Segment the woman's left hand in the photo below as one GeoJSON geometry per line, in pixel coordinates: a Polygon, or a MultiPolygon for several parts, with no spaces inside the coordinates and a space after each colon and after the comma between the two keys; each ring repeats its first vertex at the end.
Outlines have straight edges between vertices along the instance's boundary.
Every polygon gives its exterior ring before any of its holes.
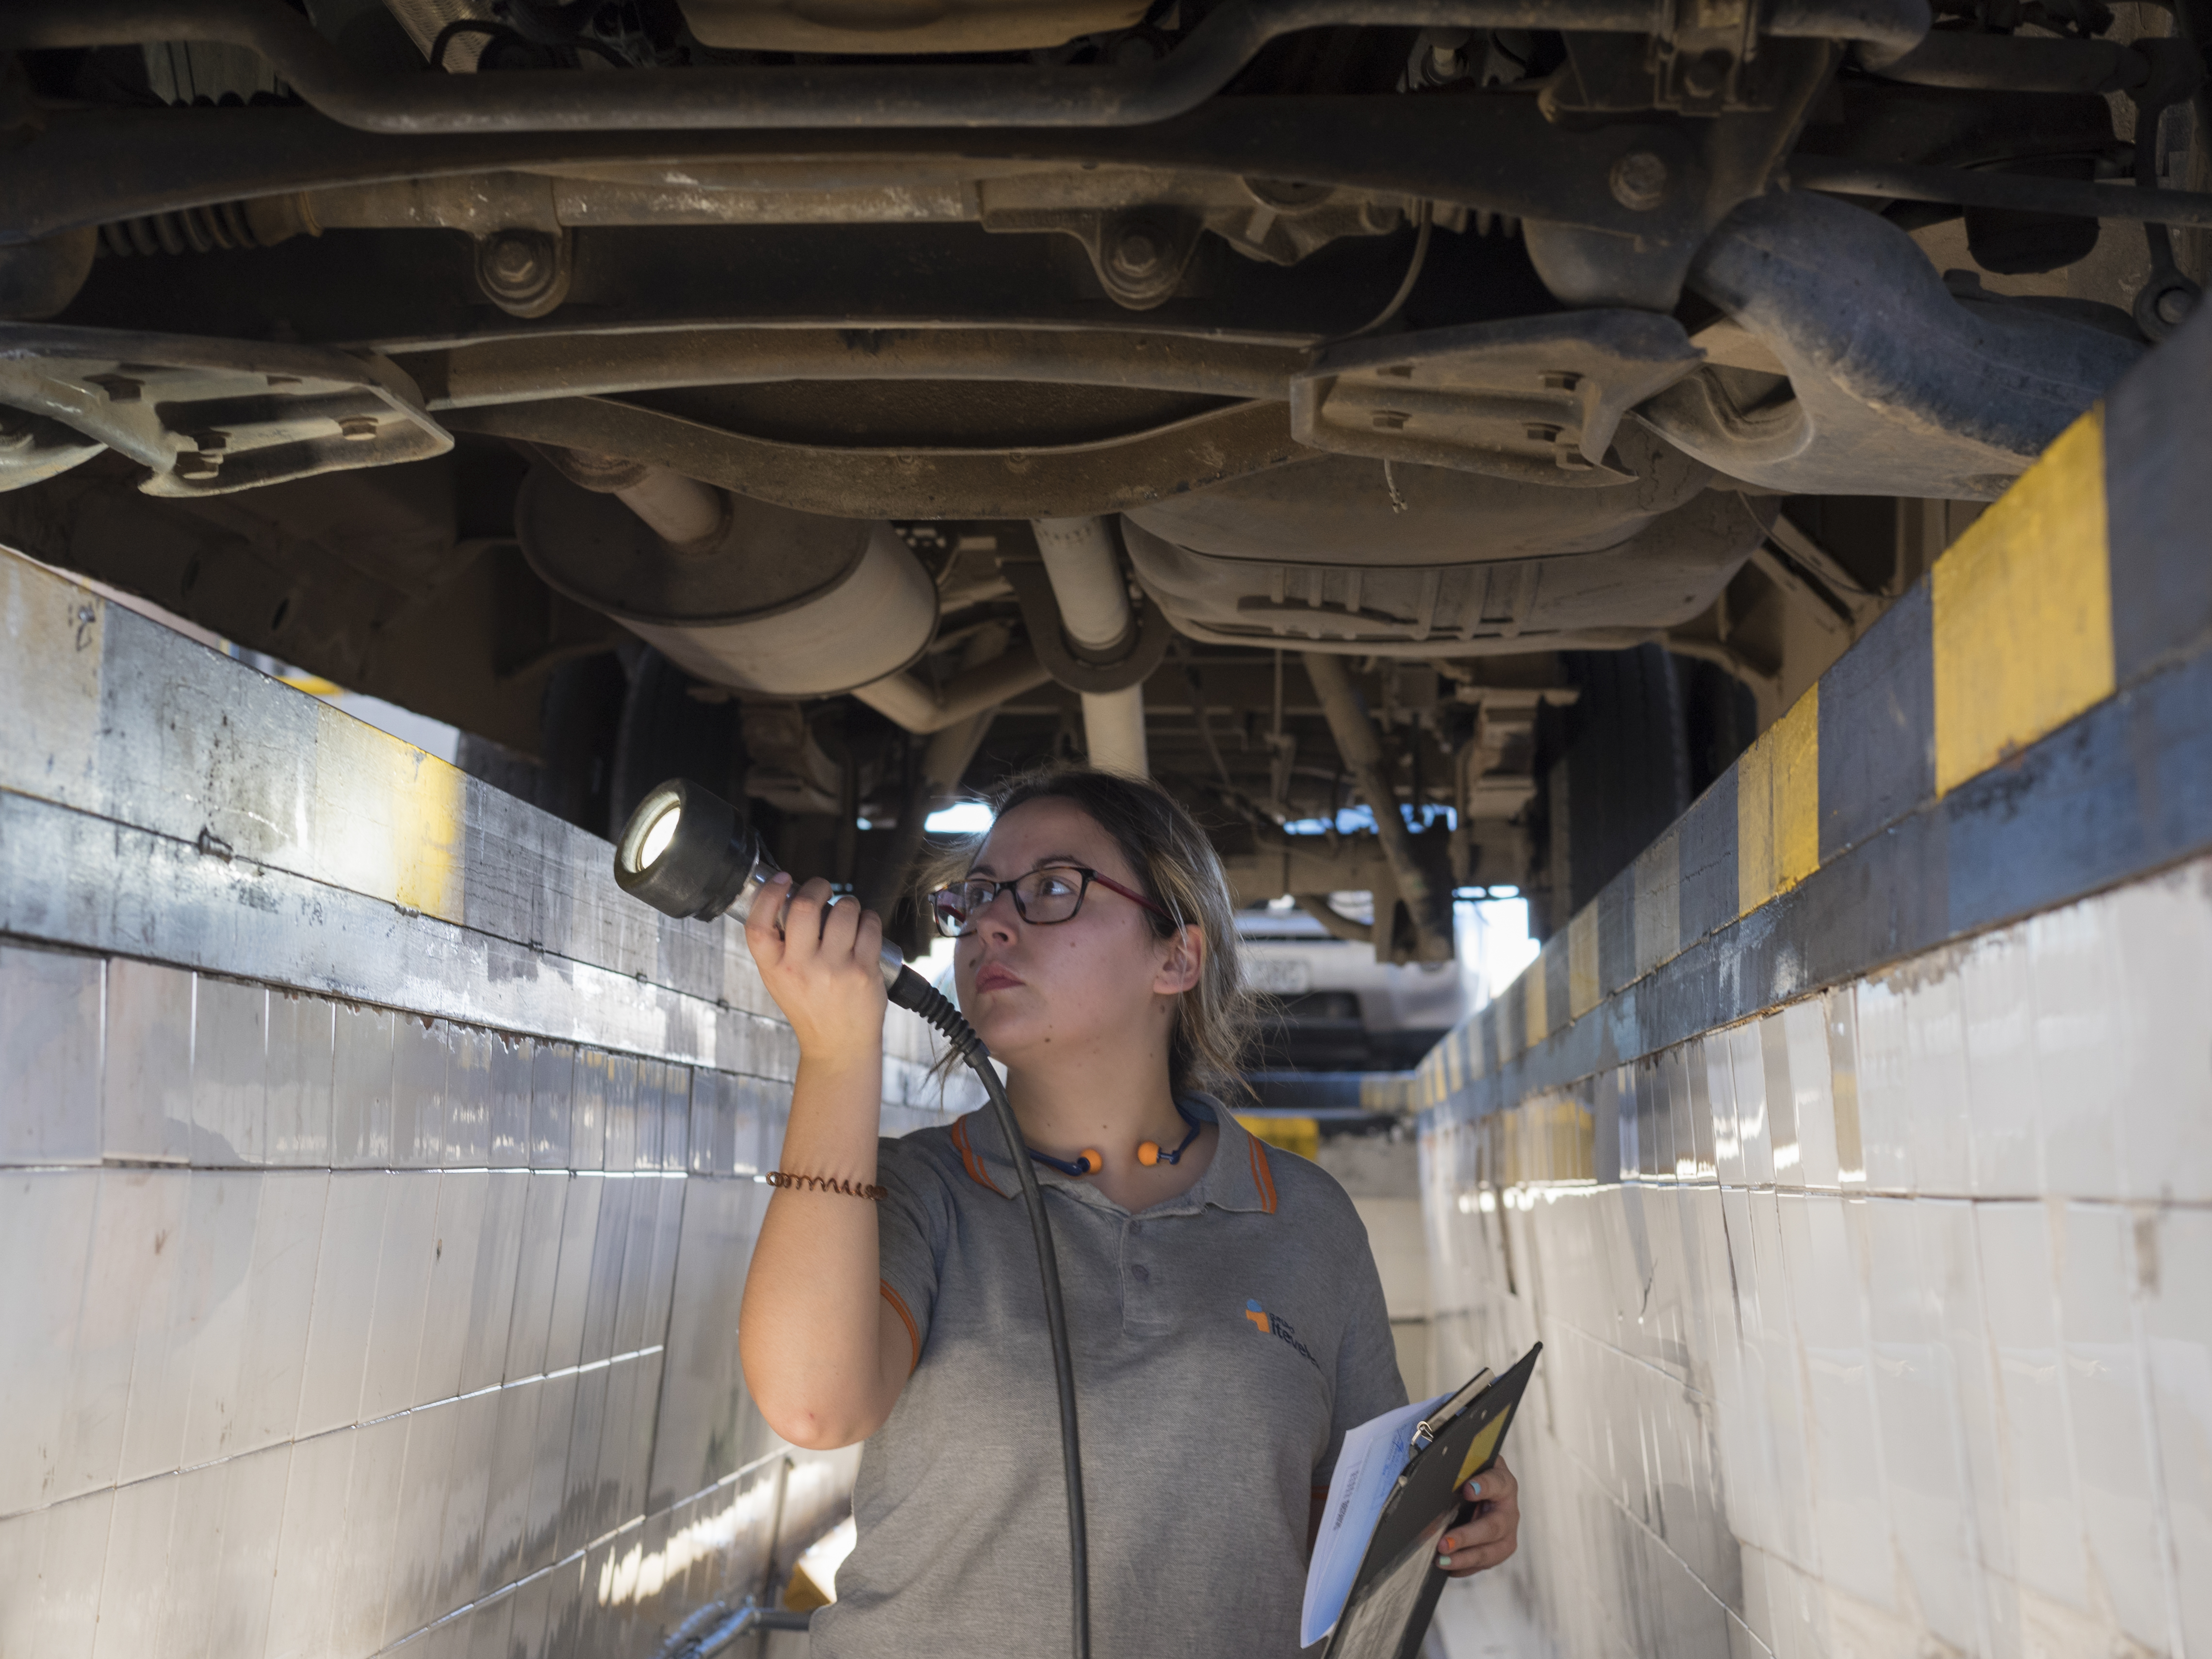
{"type": "Polygon", "coordinates": [[[1461,1495],[1476,1505],[1474,1517],[1451,1529],[1438,1542],[1438,1562],[1451,1577],[1467,1577],[1499,1565],[1515,1553],[1520,1516],[1516,1480],[1502,1458],[1476,1480],[1468,1482],[1461,1495]]]}

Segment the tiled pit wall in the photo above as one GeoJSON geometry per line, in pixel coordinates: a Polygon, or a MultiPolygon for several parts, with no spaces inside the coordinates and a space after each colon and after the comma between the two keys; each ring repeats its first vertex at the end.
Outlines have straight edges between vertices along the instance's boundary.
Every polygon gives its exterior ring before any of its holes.
{"type": "Polygon", "coordinates": [[[1440,1387],[1544,1340],[1547,1351],[1509,1454],[1524,1481],[1524,1548],[1506,1571],[1563,1655],[2095,1656],[2212,1654],[2212,861],[2202,860],[1943,950],[1470,1122],[1435,1122],[1422,1141],[1440,1387]]]}
{"type": "MultiPolygon", "coordinates": [[[[749,1595],[843,1509],[853,1461],[784,1449],[748,1401],[736,1360],[737,1304],[767,1190],[752,1176],[780,1143],[794,1051],[732,929],[666,921],[614,890],[606,847],[276,683],[0,553],[0,1656],[286,1659],[404,1651],[439,1659],[641,1656],[701,1603],[749,1595]]],[[[926,1029],[893,1011],[885,1124],[895,1133],[941,1116],[926,1029]]]]}
{"type": "MultiPolygon", "coordinates": [[[[763,1045],[764,1077],[683,1066],[120,958],[0,945],[0,1655],[32,1659],[77,1656],[532,1656],[646,1654],[693,1607],[755,1592],[840,1510],[852,1461],[788,1451],[750,1407],[736,1364],[737,1303],[787,1106],[787,1043],[763,1045]]],[[[888,1062],[890,1097],[933,1100],[913,1059],[888,1062]]],[[[887,1109],[890,1133],[937,1118],[927,1103],[887,1109]]]]}

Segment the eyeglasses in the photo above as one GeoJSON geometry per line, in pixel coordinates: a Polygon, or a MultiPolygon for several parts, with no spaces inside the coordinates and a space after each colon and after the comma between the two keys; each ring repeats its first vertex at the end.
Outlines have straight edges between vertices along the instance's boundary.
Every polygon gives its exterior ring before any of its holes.
{"type": "Polygon", "coordinates": [[[1095,883],[1173,922],[1173,915],[1150,898],[1089,868],[1066,865],[1043,866],[1007,882],[973,878],[938,890],[930,895],[931,910],[940,934],[952,939],[969,935],[975,921],[1001,890],[1010,893],[1017,913],[1024,922],[1042,926],[1069,921],[1079,913],[1088,890],[1095,883]]]}

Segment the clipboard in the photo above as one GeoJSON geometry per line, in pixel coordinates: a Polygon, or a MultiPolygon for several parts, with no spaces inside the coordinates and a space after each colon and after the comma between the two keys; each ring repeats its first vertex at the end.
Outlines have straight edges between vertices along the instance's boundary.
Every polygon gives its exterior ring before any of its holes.
{"type": "Polygon", "coordinates": [[[1323,1652],[1323,1659],[1416,1659],[1447,1576],[1436,1564],[1436,1543],[1449,1528],[1472,1517],[1474,1506],[1456,1497],[1461,1486],[1494,1464],[1541,1351],[1540,1341],[1504,1374],[1486,1383],[1480,1376],[1452,1398],[1426,1425],[1434,1435],[1410,1458],[1376,1525],[1348,1600],[1323,1652]]]}

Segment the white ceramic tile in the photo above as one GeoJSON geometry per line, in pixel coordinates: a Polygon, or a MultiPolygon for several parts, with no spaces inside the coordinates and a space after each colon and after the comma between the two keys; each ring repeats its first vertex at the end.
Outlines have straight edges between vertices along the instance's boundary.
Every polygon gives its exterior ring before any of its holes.
{"type": "Polygon", "coordinates": [[[451,1609],[434,1607],[435,1593],[442,1577],[441,1562],[445,1502],[454,1472],[454,1447],[463,1410],[459,1402],[448,1401],[409,1413],[391,1568],[386,1582],[381,1646],[391,1646],[451,1609]]]}
{"type": "Polygon", "coordinates": [[[1909,1143],[1917,1191],[1960,1196],[1973,1190],[1969,1151],[1972,1133],[1963,983],[1954,964],[1940,956],[1924,965],[1890,975],[1886,982],[1903,995],[1905,1004],[1905,1108],[1910,1125],[1909,1143]]]}
{"type": "Polygon", "coordinates": [[[535,1424],[530,1492],[523,1529],[520,1570],[525,1575],[553,1565],[568,1485],[569,1451],[574,1429],[579,1374],[570,1371],[550,1377],[538,1388],[538,1404],[535,1424]]]}
{"type": "Polygon", "coordinates": [[[2201,1264],[2212,1261],[2212,1215],[2200,1210],[2167,1209],[2137,1223],[2137,1272],[2145,1283],[2143,1320],[2155,1417],[2159,1475],[2164,1487],[2174,1556],[2184,1648],[2190,1653],[2212,1651],[2212,1277],[2201,1271],[2201,1264]]]}
{"type": "Polygon", "coordinates": [[[439,1618],[478,1598],[493,1463],[498,1447],[501,1390],[493,1389],[458,1401],[451,1461],[443,1483],[441,1528],[428,1607],[439,1618]]]}
{"type": "Polygon", "coordinates": [[[1933,1206],[1877,1195],[1865,1205],[1869,1330],[1878,1426],[1899,1567],[1909,1577],[1923,1617],[1935,1633],[1961,1652],[1972,1652],[1977,1642],[1977,1569],[1967,1507],[1967,1466],[1953,1357],[1943,1340],[1943,1263],[1929,1257],[1923,1235],[1922,1212],[1933,1206]]]}
{"type": "Polygon", "coordinates": [[[289,1444],[277,1444],[222,1464],[224,1474],[221,1528],[222,1548],[216,1570],[205,1651],[210,1659],[262,1656],[267,1650],[279,1548],[294,1449],[289,1444]]]}
{"type": "Polygon", "coordinates": [[[530,1123],[533,1060],[532,1038],[491,1031],[486,1034],[489,1110],[487,1125],[487,1161],[495,1168],[526,1167],[530,1164],[530,1123]]]}
{"type": "Polygon", "coordinates": [[[271,1164],[300,1166],[326,1166],[331,1162],[331,1092],[334,1058],[335,1012],[328,1000],[274,990],[270,994],[267,1079],[268,1152],[271,1164]]]}
{"type": "Polygon", "coordinates": [[[526,1220],[527,1202],[533,1177],[526,1170],[508,1169],[491,1171],[486,1179],[486,1193],[458,1392],[472,1394],[502,1381],[510,1339],[526,1220]]]}
{"type": "Polygon", "coordinates": [[[580,1048],[575,1054],[573,1093],[570,1103],[568,1150],[569,1167],[575,1170],[597,1170],[604,1167],[607,1127],[608,1095],[611,1055],[602,1049],[580,1048]]]}
{"type": "Polygon", "coordinates": [[[414,1391],[422,1345],[428,1286],[436,1256],[437,1196],[442,1176],[434,1170],[392,1173],[380,1245],[375,1292],[364,1368],[360,1421],[369,1422],[419,1402],[414,1391]]]}
{"type": "Polygon", "coordinates": [[[1797,1127],[1801,1176],[1805,1187],[1832,1190],[1840,1185],[1826,999],[1815,998],[1796,1003],[1783,1012],[1782,1024],[1788,1055],[1794,1120],[1797,1127]]]}
{"type": "Polygon", "coordinates": [[[2033,978],[2033,1053],[2038,1086],[2038,1127],[2042,1140],[2041,1165],[2051,1193],[2112,1199],[2122,1194],[2118,1144],[2118,1096],[2126,1083],[2125,1067],[2115,1063],[2123,1039],[2125,981],[2112,949],[2111,907],[2098,898],[2033,918],[2023,927],[2033,978]]]}
{"type": "Polygon", "coordinates": [[[263,1176],[248,1286],[250,1303],[246,1325],[232,1446],[243,1451],[289,1438],[298,1423],[331,1176],[325,1171],[283,1170],[263,1176]]]}
{"type": "Polygon", "coordinates": [[[1808,1427],[1791,1294],[1785,1264],[1778,1195],[1753,1192],[1747,1200],[1756,1291],[1761,1312],[1759,1337],[1775,1480],[1776,1553],[1810,1571],[1818,1564],[1812,1509],[1813,1495],[1808,1427]]]}
{"type": "Polygon", "coordinates": [[[2032,1197],[2044,1189],[2038,1123],[2037,1060],[2033,1039],[2033,986],[2025,930],[2014,927],[1982,939],[1963,951],[1959,965],[1967,1066],[1970,1075],[1971,1174],[1974,1193],[1981,1197],[2032,1197]]]}
{"type": "Polygon", "coordinates": [[[2065,1206],[2059,1237],[2062,1334],[2079,1498],[2092,1564],[2126,1634],[2154,1650],[2170,1651],[2177,1646],[2169,1618],[2170,1590],[2149,1423],[2149,1402],[2133,1306],[2138,1280],[2130,1215],[2117,1206],[2076,1203],[2065,1206]]]}
{"type": "Polygon", "coordinates": [[[1867,1188],[1866,1162],[1858,1098],[1856,1009],[1852,988],[1845,987],[1825,994],[1821,999],[1826,1019],[1829,1085],[1840,1187],[1848,1193],[1863,1193],[1867,1188]]]}
{"type": "Polygon", "coordinates": [[[494,1103],[494,1083],[491,1073],[495,1038],[491,1033],[477,1026],[452,1027],[446,1094],[447,1116],[446,1160],[449,1167],[485,1167],[489,1162],[490,1123],[494,1103]]]}
{"type": "Polygon", "coordinates": [[[436,1168],[447,1162],[447,1089],[453,1032],[448,1023],[407,1014],[396,1020],[393,1034],[392,1098],[393,1164],[406,1168],[436,1168]]]}
{"type": "Polygon", "coordinates": [[[103,1084],[104,1147],[107,1157],[139,1162],[186,1162],[190,1155],[192,1010],[195,975],[185,970],[117,958],[107,963],[106,1030],[103,1084]]]}
{"type": "Polygon", "coordinates": [[[167,1651],[164,1633],[169,1621],[168,1571],[172,1528],[180,1484],[174,1474],[123,1486],[116,1492],[101,1588],[100,1612],[94,1650],[96,1659],[135,1659],[167,1651]]]}
{"type": "Polygon", "coordinates": [[[1772,1148],[1768,1120],[1764,1063],[1758,1023],[1753,1022],[1730,1029],[1726,1034],[1736,1109],[1738,1133],[1744,1164],[1744,1180],[1753,1185],[1771,1184],[1775,1179],[1772,1148]]]}
{"type": "Polygon", "coordinates": [[[2046,1207],[2039,1202],[1981,1202],[1974,1206],[1985,1312],[1996,1362],[2007,1509],[2014,1529],[2014,1558],[2000,1570],[2074,1609],[2088,1612],[2087,1566],[2057,1321],[2057,1287],[2046,1207]]]}
{"type": "Polygon", "coordinates": [[[640,1063],[635,1055],[616,1054],[606,1055],[605,1152],[599,1166],[611,1171],[626,1171],[636,1168],[641,1085],[640,1063]]]}
{"type": "Polygon", "coordinates": [[[113,1493],[103,1490],[0,1522],[0,1654],[35,1656],[35,1659],[88,1659],[94,1641],[106,1555],[112,1528],[113,1493]]]}
{"type": "Polygon", "coordinates": [[[564,1232],[564,1207],[573,1181],[566,1172],[532,1172],[527,1178],[514,1303],[505,1357],[504,1378],[509,1383],[547,1370],[547,1346],[564,1232]]]}
{"type": "Polygon", "coordinates": [[[340,1001],[334,1007],[331,1151],[333,1165],[347,1168],[384,1168],[392,1162],[392,1069],[395,1018],[390,1011],[340,1001]]]}
{"type": "Polygon", "coordinates": [[[567,1182],[547,1341],[543,1367],[548,1372],[580,1363],[587,1296],[590,1290],[603,1192],[608,1183],[600,1176],[574,1176],[567,1182]]]}
{"type": "Polygon", "coordinates": [[[268,1659],[323,1659],[329,1653],[333,1613],[331,1591],[346,1571],[345,1547],[353,1458],[361,1431],[346,1428],[303,1440],[292,1448],[270,1619],[268,1659]]]}
{"type": "Polygon", "coordinates": [[[205,1463],[238,1450],[234,1437],[250,1307],[255,1236],[263,1176],[258,1173],[195,1170],[192,1174],[184,1259],[178,1286],[179,1367],[175,1380],[190,1389],[180,1457],[185,1468],[205,1463]]]}
{"type": "Polygon", "coordinates": [[[468,1645],[462,1659],[509,1659],[514,1650],[514,1618],[519,1596],[511,1590],[475,1607],[471,1622],[468,1645]]]}
{"type": "Polygon", "coordinates": [[[209,1653],[209,1635],[222,1592],[221,1571],[224,1535],[224,1496],[234,1462],[228,1460],[189,1469],[164,1481],[175,1488],[170,1533],[161,1569],[166,1579],[159,1597],[163,1609],[159,1640],[160,1651],[198,1659],[209,1653]]]}
{"type": "Polygon", "coordinates": [[[1913,1206],[1917,1234],[1931,1287],[1938,1300],[1942,1342],[1953,1388],[1972,1549],[1989,1573],[2012,1574],[2018,1555],[2016,1522],[2010,1510],[2005,1463],[2006,1431],[1997,1366],[1982,1288],[1979,1241],[1975,1206],[1966,1201],[1921,1200],[1913,1206]]]}
{"type": "Polygon", "coordinates": [[[459,1393],[463,1360],[471,1334],[471,1310],[479,1254],[483,1247],[485,1212],[491,1176],[483,1170],[445,1173],[439,1182],[434,1245],[416,1374],[411,1390],[412,1401],[425,1402],[449,1398],[459,1393]]]}
{"type": "Polygon", "coordinates": [[[396,1178],[380,1171],[341,1170],[330,1176],[301,1395],[297,1434],[303,1437],[353,1423],[359,1419],[387,1203],[396,1178]]]}
{"type": "Polygon", "coordinates": [[[66,1479],[64,1432],[70,1419],[70,1360],[100,1187],[96,1170],[9,1170],[0,1176],[0,1262],[9,1266],[0,1276],[0,1332],[8,1332],[0,1347],[0,1400],[7,1403],[7,1433],[0,1433],[0,1516],[52,1503],[66,1479]]]}
{"type": "Polygon", "coordinates": [[[685,1179],[662,1182],[650,1294],[641,1341],[647,1346],[661,1346],[667,1340],[675,1273],[680,1244],[682,1206],[690,1183],[685,1179]]]}
{"type": "Polygon", "coordinates": [[[696,1073],[693,1068],[672,1063],[668,1066],[664,1083],[659,1168],[665,1171],[681,1171],[690,1168],[690,1128],[691,1119],[691,1091],[696,1073]]]}
{"type": "Polygon", "coordinates": [[[211,1168],[264,1163],[267,1151],[266,1078],[269,993],[264,986],[201,975],[196,992],[191,1078],[192,1163],[211,1168]]]}
{"type": "Polygon", "coordinates": [[[539,1401],[546,1384],[531,1382],[503,1387],[489,1395],[495,1412],[495,1443],[489,1465],[483,1521],[479,1547],[479,1595],[488,1594],[520,1577],[523,1534],[529,1508],[539,1401]]]}
{"type": "Polygon", "coordinates": [[[182,1215],[188,1175],[175,1170],[112,1169],[101,1170],[66,1398],[67,1404],[51,1497],[57,1499],[112,1485],[117,1478],[130,1400],[131,1375],[149,1290],[167,1281],[154,1274],[158,1255],[167,1248],[167,1229],[182,1215]]]}
{"type": "Polygon", "coordinates": [[[1871,1191],[1902,1194],[1915,1190],[1911,1158],[1911,1106],[1907,1082],[1909,1062],[1905,998],[1891,981],[1863,981],[1851,993],[1853,1009],[1856,1040],[1855,1075],[1860,1133],[1867,1184],[1871,1191]]]}
{"type": "Polygon", "coordinates": [[[2126,1190],[2131,1197],[2212,1200],[2212,1043],[2205,1042],[2206,987],[2212,978],[2212,865],[2204,860],[2109,895],[2124,975],[2124,1039],[2118,1054],[2126,1073],[2118,1107],[2126,1190]]]}
{"type": "Polygon", "coordinates": [[[1774,1182],[1778,1188],[1802,1188],[1805,1182],[1796,1115],[1796,1092],[1791,1078],[1787,1018],[1784,1012],[1766,1015],[1756,1022],[1766,1108],[1767,1133],[1771,1150],[1774,1182]]]}
{"type": "Polygon", "coordinates": [[[189,1370],[178,1352],[190,1334],[185,1328],[186,1233],[195,1175],[164,1172],[143,1194],[129,1218],[133,1242],[130,1251],[142,1276],[134,1298],[137,1325],[122,1449],[114,1478],[126,1483],[179,1467],[189,1397],[189,1370]]]}
{"type": "Polygon", "coordinates": [[[657,1239],[658,1215],[662,1190],[669,1184],[649,1176],[631,1179],[628,1240],[624,1249],[611,1353],[631,1352],[644,1346],[647,1310],[652,1294],[652,1267],[657,1239]]]}
{"type": "Polygon", "coordinates": [[[570,1044],[536,1042],[532,1051],[528,1163],[534,1168],[564,1169],[570,1167],[570,1146],[576,1053],[570,1044]]]}
{"type": "Polygon", "coordinates": [[[1728,1032],[1717,1032],[1699,1041],[1698,1051],[1707,1073],[1707,1091],[1711,1108],[1716,1178],[1725,1185],[1741,1185],[1746,1179],[1743,1147],[1738,1126],[1734,1070],[1730,1059],[1730,1039],[1728,1032]]]}
{"type": "Polygon", "coordinates": [[[380,1646],[386,1593],[394,1552],[410,1417],[391,1418],[357,1431],[345,1505],[346,1527],[338,1569],[324,1583],[332,1612],[331,1650],[332,1659],[352,1659],[374,1653],[380,1646]]]}
{"type": "Polygon", "coordinates": [[[1813,1514],[1822,1578],[1878,1607],[1895,1607],[1894,1553],[1875,1420],[1860,1267],[1868,1255],[1863,1236],[1864,1200],[1811,1192],[1778,1194],[1778,1205],[1807,1387],[1807,1416],[1813,1480],[1813,1514]]]}
{"type": "Polygon", "coordinates": [[[96,1164],[100,1158],[105,974],[102,958],[52,951],[0,945],[0,1075],[9,1085],[0,1091],[0,1165],[96,1164]]]}

